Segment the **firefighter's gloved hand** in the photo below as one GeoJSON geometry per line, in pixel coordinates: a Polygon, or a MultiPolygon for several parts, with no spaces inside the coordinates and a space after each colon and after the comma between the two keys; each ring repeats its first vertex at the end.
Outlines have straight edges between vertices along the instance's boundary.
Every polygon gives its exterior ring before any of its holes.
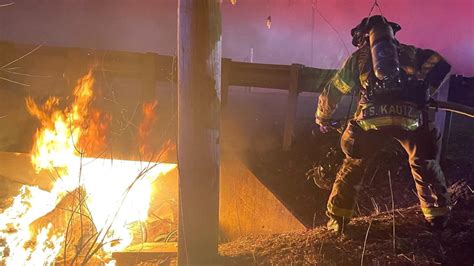
{"type": "Polygon", "coordinates": [[[333,129],[334,131],[334,128],[330,126],[322,125],[320,125],[319,129],[321,133],[325,134],[331,132],[333,129]]]}
{"type": "Polygon", "coordinates": [[[319,131],[324,134],[328,133],[334,130],[338,127],[339,122],[338,121],[328,120],[321,120],[317,118],[315,123],[319,125],[319,131]]]}

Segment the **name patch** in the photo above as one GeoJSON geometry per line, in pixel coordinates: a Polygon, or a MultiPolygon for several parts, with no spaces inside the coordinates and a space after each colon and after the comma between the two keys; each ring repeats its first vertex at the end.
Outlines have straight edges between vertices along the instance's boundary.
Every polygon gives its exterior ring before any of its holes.
{"type": "Polygon", "coordinates": [[[415,119],[420,118],[421,114],[420,110],[413,106],[405,104],[382,104],[378,105],[371,105],[367,107],[362,110],[360,118],[364,119],[383,116],[400,116],[415,119]]]}

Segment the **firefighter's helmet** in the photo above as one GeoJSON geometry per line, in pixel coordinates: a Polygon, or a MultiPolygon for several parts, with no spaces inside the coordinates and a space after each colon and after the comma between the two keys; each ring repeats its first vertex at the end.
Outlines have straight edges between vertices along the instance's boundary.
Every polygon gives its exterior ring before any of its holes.
{"type": "Polygon", "coordinates": [[[351,30],[352,42],[353,46],[359,47],[365,44],[368,40],[368,35],[371,28],[380,23],[385,23],[389,24],[392,28],[394,34],[400,30],[401,26],[398,24],[393,22],[389,22],[386,18],[380,15],[376,15],[369,17],[365,17],[356,27],[351,30]]]}

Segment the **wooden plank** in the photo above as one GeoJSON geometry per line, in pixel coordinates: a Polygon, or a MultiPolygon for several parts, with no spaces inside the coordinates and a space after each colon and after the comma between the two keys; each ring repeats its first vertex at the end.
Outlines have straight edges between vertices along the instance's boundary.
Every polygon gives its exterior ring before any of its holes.
{"type": "Polygon", "coordinates": [[[286,116],[285,127],[283,138],[283,150],[288,151],[290,150],[294,134],[294,128],[296,119],[297,105],[299,90],[299,72],[303,66],[298,64],[292,64],[290,70],[290,79],[287,110],[286,116]]]}
{"type": "Polygon", "coordinates": [[[304,67],[300,70],[299,77],[300,82],[299,86],[301,91],[308,92],[321,92],[325,86],[329,81],[335,74],[337,70],[331,69],[324,69],[308,67],[304,67]]]}
{"type": "Polygon", "coordinates": [[[8,42],[0,42],[0,63],[2,66],[10,62],[11,61],[10,56],[11,58],[13,48],[13,44],[8,42]]]}
{"type": "MultiPolygon", "coordinates": [[[[149,71],[144,68],[143,58],[154,57],[155,66],[154,69],[154,75],[157,81],[176,81],[176,58],[172,56],[161,55],[154,53],[137,53],[121,51],[100,50],[85,48],[42,46],[39,50],[18,62],[17,65],[27,66],[34,61],[40,61],[49,62],[57,57],[59,61],[66,57],[72,59],[72,53],[80,54],[80,59],[83,63],[84,72],[91,68],[95,70],[111,76],[119,76],[125,78],[142,78],[144,72],[149,71]]],[[[235,86],[256,87],[288,90],[290,79],[289,73],[290,65],[263,64],[233,61],[229,59],[223,59],[231,61],[229,75],[229,86],[235,86]]],[[[313,92],[320,92],[329,79],[333,76],[336,70],[303,67],[300,72],[300,91],[313,92]]],[[[9,55],[9,57],[16,58],[30,51],[37,46],[33,45],[20,44],[2,41],[0,45],[3,53],[9,55]]],[[[57,64],[44,64],[42,68],[59,71],[62,70],[57,64]]]]}
{"type": "Polygon", "coordinates": [[[55,177],[49,174],[49,172],[44,170],[39,172],[36,171],[32,165],[31,160],[31,154],[21,153],[0,152],[0,176],[2,176],[13,181],[33,186],[37,186],[42,189],[48,191],[52,188],[54,181],[55,177]]]}
{"type": "Polygon", "coordinates": [[[115,265],[120,266],[136,265],[142,263],[149,261],[153,261],[157,265],[164,265],[160,263],[161,261],[165,265],[169,265],[170,259],[173,260],[176,258],[177,250],[177,242],[163,242],[161,243],[147,243],[139,244],[129,247],[125,250],[121,252],[115,252],[112,254],[112,258],[117,261],[115,265]]]}
{"type": "Polygon", "coordinates": [[[178,5],[178,139],[179,183],[179,203],[178,265],[210,265],[215,263],[217,257],[219,202],[220,152],[219,140],[220,136],[221,80],[221,21],[219,0],[179,0],[178,5]]]}
{"type": "MultiPolygon", "coordinates": [[[[146,242],[148,243],[138,244],[128,247],[124,250],[123,253],[139,252],[146,253],[177,253],[177,249],[178,245],[177,242],[156,242],[152,243],[146,242]]],[[[121,252],[117,252],[113,254],[122,253],[122,252],[121,252]]]]}
{"type": "Polygon", "coordinates": [[[220,227],[220,238],[222,242],[232,241],[242,237],[258,234],[267,234],[284,233],[306,229],[304,225],[292,211],[290,207],[285,204],[274,191],[260,180],[244,161],[235,153],[223,153],[221,171],[219,227],[220,227]]]}
{"type": "Polygon", "coordinates": [[[232,62],[231,69],[230,81],[230,85],[236,86],[255,87],[270,88],[287,90],[289,85],[289,77],[290,65],[278,65],[260,64],[241,62],[232,62]]]}
{"type": "Polygon", "coordinates": [[[69,48],[65,54],[66,59],[64,68],[63,77],[65,78],[67,87],[70,88],[75,88],[77,81],[89,71],[89,68],[87,60],[88,58],[85,56],[84,51],[78,48],[69,48]]]}

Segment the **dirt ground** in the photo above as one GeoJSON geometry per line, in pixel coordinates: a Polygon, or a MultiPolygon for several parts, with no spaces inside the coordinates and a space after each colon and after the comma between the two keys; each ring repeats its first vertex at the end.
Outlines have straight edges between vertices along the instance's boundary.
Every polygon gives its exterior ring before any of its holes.
{"type": "Polygon", "coordinates": [[[439,264],[454,265],[472,265],[474,261],[474,256],[472,252],[474,245],[474,218],[472,214],[474,201],[472,200],[462,206],[455,209],[448,229],[441,233],[431,232],[427,230],[417,206],[395,210],[395,239],[393,235],[393,217],[391,212],[384,212],[354,219],[347,227],[345,233],[341,236],[328,231],[322,226],[307,231],[267,236],[252,236],[221,245],[219,250],[225,264],[242,265],[311,265],[315,264],[338,265],[355,265],[363,263],[369,265],[435,265],[439,264]],[[395,251],[393,244],[395,240],[395,251]]]}

